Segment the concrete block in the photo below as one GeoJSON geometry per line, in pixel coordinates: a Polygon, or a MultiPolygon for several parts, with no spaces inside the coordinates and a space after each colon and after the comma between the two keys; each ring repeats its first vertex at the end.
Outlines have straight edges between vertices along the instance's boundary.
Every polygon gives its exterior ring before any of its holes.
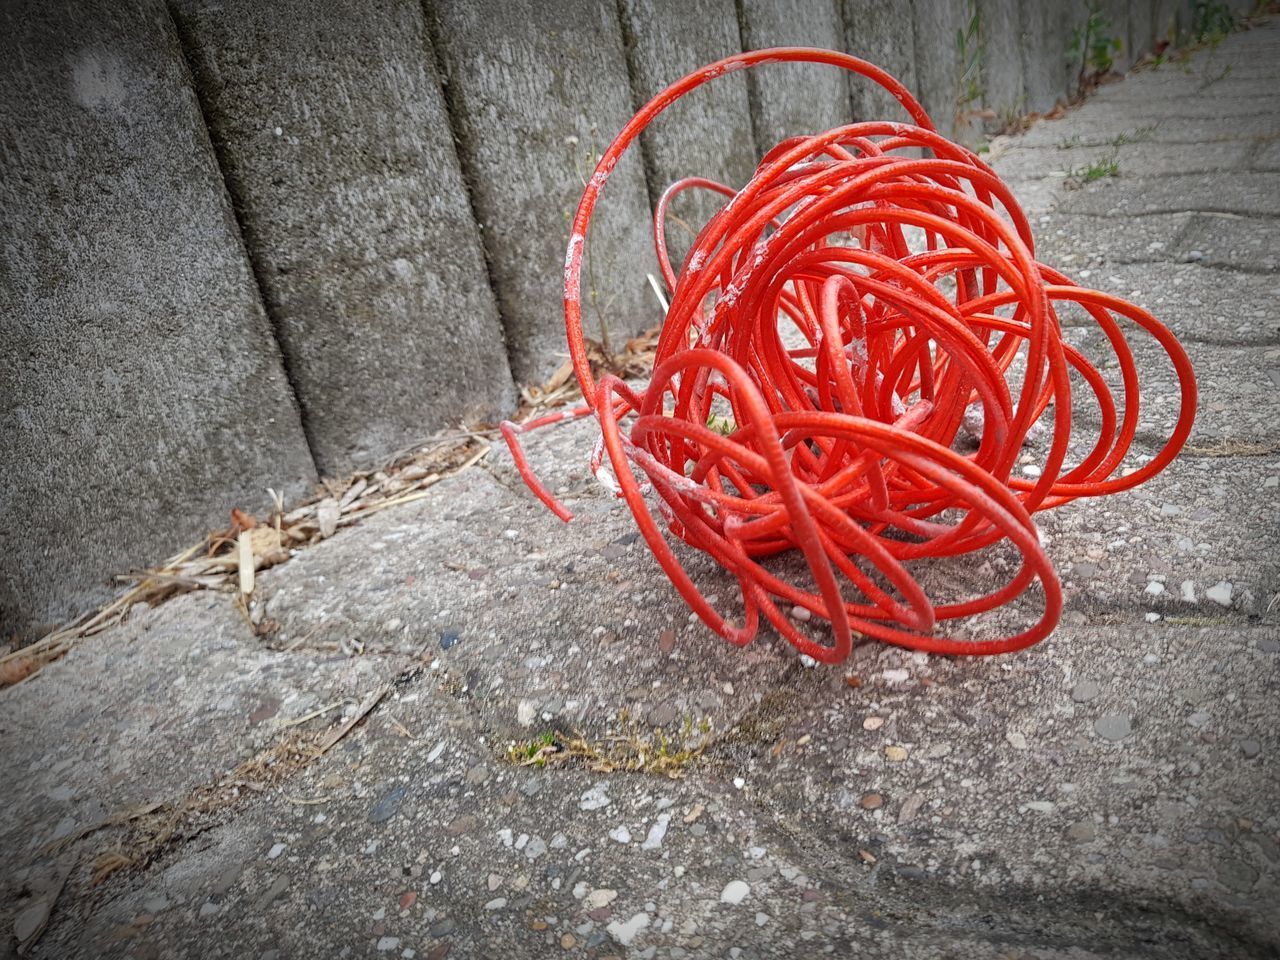
{"type": "Polygon", "coordinates": [[[1033,112],[1044,112],[1052,109],[1056,103],[1073,93],[1080,67],[1079,59],[1068,59],[1068,49],[1071,44],[1073,30],[1082,24],[1087,14],[1086,7],[1052,0],[1030,0],[1021,6],[1021,50],[1026,98],[1025,110],[1033,112]]]}
{"type": "Polygon", "coordinates": [[[1119,73],[1126,72],[1136,59],[1131,42],[1130,33],[1130,11],[1136,5],[1130,0],[1102,0],[1099,9],[1101,20],[1099,24],[1099,33],[1105,40],[1119,40],[1120,49],[1109,52],[1113,62],[1112,70],[1119,73]]]}
{"type": "Polygon", "coordinates": [[[965,35],[964,43],[966,54],[971,43],[976,46],[979,38],[975,32],[971,39],[967,36],[973,13],[967,0],[936,0],[914,5],[914,42],[918,95],[943,135],[969,141],[979,140],[974,125],[966,123],[957,129],[957,115],[968,92],[961,92],[965,65],[961,60],[961,36],[965,35]]]}
{"type": "MultiPolygon", "coordinates": [[[[783,64],[756,67],[748,75],[758,153],[763,153],[786,137],[816,133],[852,121],[851,87],[859,81],[851,74],[830,66],[783,64]]],[[[830,0],[744,0],[742,7],[743,46],[746,50],[777,46],[810,46],[842,50],[845,42],[843,23],[837,2],[830,0]]]]}
{"type": "MultiPolygon", "coordinates": [[[[658,118],[642,139],[651,200],[675,180],[692,175],[707,177],[738,189],[748,181],[757,161],[745,74],[740,72],[720,77],[680,101],[658,118]]],[[[694,69],[741,51],[741,39],[734,0],[709,0],[695,4],[680,0],[623,0],[620,4],[631,72],[633,97],[638,105],[694,69]]],[[[724,197],[693,190],[676,199],[671,211],[697,231],[724,204],[724,197]]],[[[674,256],[682,256],[688,245],[679,227],[669,232],[674,256]]]]}
{"type": "Polygon", "coordinates": [[[1152,17],[1155,42],[1164,41],[1176,43],[1180,29],[1186,29],[1189,23],[1189,13],[1186,9],[1186,0],[1152,0],[1152,17]]]}
{"type": "MultiPolygon", "coordinates": [[[[881,0],[843,0],[843,11],[846,34],[846,48],[849,53],[872,62],[891,73],[919,99],[920,89],[917,76],[913,32],[913,16],[911,4],[886,3],[881,0]]],[[[859,120],[910,121],[909,116],[890,94],[868,81],[855,78],[853,90],[854,108],[859,120]]],[[[935,123],[941,123],[941,118],[934,117],[935,123]]]]}
{"type": "Polygon", "coordinates": [[[177,0],[173,5],[207,119],[220,153],[272,319],[275,323],[318,465],[327,475],[369,465],[442,425],[509,412],[515,398],[483,255],[451,136],[419,4],[414,0],[396,0],[374,5],[348,0],[325,4],[322,16],[305,0],[260,4],[247,0],[177,0]]]}
{"type": "MultiPolygon", "coordinates": [[[[561,278],[570,225],[584,185],[600,155],[633,113],[629,79],[616,8],[584,0],[548,5],[535,0],[468,2],[441,0],[430,7],[438,52],[476,209],[481,221],[515,376],[522,382],[542,382],[566,357],[561,278]]],[[[584,275],[584,320],[589,336],[600,338],[602,316],[614,345],[662,318],[645,276],[657,270],[650,237],[651,220],[640,148],[635,146],[612,173],[596,212],[584,275]]]]}
{"type": "Polygon", "coordinates": [[[1155,44],[1155,30],[1152,4],[1147,0],[1128,4],[1128,47],[1133,63],[1152,52],[1155,44]]]}
{"type": "Polygon", "coordinates": [[[4,482],[0,486],[0,635],[36,633],[85,611],[120,588],[110,577],[162,560],[227,520],[230,507],[265,508],[268,485],[293,496],[315,480],[312,461],[168,14],[159,0],[124,0],[108,6],[23,1],[0,7],[0,131],[0,205],[6,222],[0,273],[0,444],[4,452],[4,482]]]}
{"type": "Polygon", "coordinates": [[[1020,41],[1019,1],[1015,0],[978,0],[979,36],[982,53],[982,105],[994,113],[996,117],[988,123],[996,129],[1008,126],[1025,112],[1025,96],[1020,41]]]}

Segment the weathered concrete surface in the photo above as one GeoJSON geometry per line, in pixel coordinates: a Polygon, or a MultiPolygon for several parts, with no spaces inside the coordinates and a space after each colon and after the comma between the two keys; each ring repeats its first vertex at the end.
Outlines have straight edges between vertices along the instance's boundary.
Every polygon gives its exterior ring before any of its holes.
{"type": "MultiPolygon", "coordinates": [[[[1280,659],[1280,558],[1275,549],[1280,479],[1275,391],[1241,387],[1280,362],[1277,299],[1256,294],[1275,275],[1192,262],[1142,262],[1088,217],[1053,213],[1051,196],[1032,216],[1064,251],[1096,246],[1087,281],[1157,292],[1156,312],[1182,333],[1199,368],[1204,405],[1191,449],[1161,476],[1131,493],[1041,514],[1041,527],[1068,594],[1064,622],[1048,641],[1019,655],[981,660],[916,656],[877,646],[861,647],[844,670],[807,669],[772,635],[738,651],[693,624],[621,509],[586,470],[593,429],[584,421],[527,438],[534,466],[580,517],[567,527],[536,506],[503,453],[400,510],[386,511],[262,575],[259,599],[278,632],[256,639],[221,596],[187,598],[91,640],[32,680],[0,695],[5,800],[30,809],[6,839],[70,830],[98,813],[79,798],[105,796],[104,808],[178,794],[201,780],[175,758],[227,770],[315,704],[354,703],[388,680],[393,692],[339,747],[288,781],[192,823],[150,864],[91,888],[84,867],[74,871],[33,957],[294,956],[765,958],[824,954],[920,958],[1267,958],[1280,949],[1280,827],[1276,672],[1280,659]],[[680,780],[593,771],[580,766],[514,767],[503,759],[507,742],[559,729],[604,738],[624,706],[645,731],[707,717],[718,736],[680,780]],[[110,782],[110,769],[150,772],[127,787],[110,782]],[[1220,443],[1226,415],[1248,436],[1220,443]],[[106,743],[118,744],[112,769],[101,762],[106,743]],[[156,731],[133,742],[146,717],[156,731]]],[[[1168,410],[1169,381],[1144,354],[1146,428],[1131,460],[1151,454],[1168,410]]],[[[21,849],[14,856],[14,913],[37,898],[50,868],[21,849]]],[[[922,573],[933,589],[982,577],[976,563],[932,564],[922,573]]],[[[695,557],[690,572],[731,606],[732,582],[695,557]]],[[[1158,238],[1194,223],[1135,216],[1158,238]]],[[[107,831],[80,843],[86,860],[121,838],[107,831]]],[[[996,631],[1020,614],[1005,609],[984,625],[996,631]]],[[[1086,351],[1098,346],[1072,325],[1066,333],[1086,351]]]]}
{"type": "MultiPolygon", "coordinates": [[[[707,177],[738,189],[749,180],[758,159],[746,77],[742,72],[717,78],[666,110],[641,138],[651,202],[675,180],[689,176],[707,177]]],[[[678,0],[623,0],[619,4],[632,83],[632,96],[637,107],[691,70],[742,51],[742,39],[734,0],[711,0],[696,5],[678,0]]],[[[722,195],[690,190],[672,203],[671,211],[696,233],[726,201],[722,195]]],[[[675,261],[683,257],[693,237],[675,223],[668,234],[675,261]]]]}
{"type": "Polygon", "coordinates": [[[979,0],[977,7],[979,18],[978,31],[982,60],[980,75],[982,96],[979,105],[994,112],[995,117],[987,122],[996,129],[1007,126],[1026,112],[1022,58],[1019,50],[1020,32],[1019,10],[1021,6],[1020,0],[979,0]]]}
{"type": "Polygon", "coordinates": [[[168,15],[160,3],[142,1],[86,10],[75,4],[8,3],[0,14],[0,58],[7,64],[0,86],[0,204],[6,229],[0,265],[0,429],[4,479],[0,487],[0,636],[38,633],[83,612],[118,589],[110,577],[171,554],[224,519],[230,506],[265,507],[268,485],[293,496],[314,480],[314,469],[168,15]]]}
{"type": "MultiPolygon", "coordinates": [[[[968,143],[980,139],[975,128],[967,124],[957,130],[956,118],[966,94],[962,92],[962,77],[965,65],[962,61],[958,33],[967,33],[971,18],[967,3],[926,3],[914,5],[914,35],[916,94],[943,134],[968,143]]],[[[980,34],[965,40],[966,52],[972,57],[970,49],[980,42],[980,34]]]]}
{"type": "Polygon", "coordinates": [[[1087,14],[1085,6],[1049,0],[1030,0],[1020,6],[1020,41],[1018,45],[1023,67],[1024,110],[1031,112],[1043,112],[1052,109],[1056,103],[1067,98],[1073,90],[1080,67],[1078,63],[1072,64],[1067,55],[1073,30],[1087,14]]]}
{"type": "Polygon", "coordinates": [[[357,2],[327,4],[319,16],[311,3],[221,3],[181,0],[173,5],[205,111],[299,401],[319,469],[334,476],[379,460],[439,427],[462,420],[489,419],[514,407],[514,392],[478,235],[457,161],[418,2],[400,0],[376,6],[357,2]]]}
{"type": "MultiPolygon", "coordinates": [[[[851,121],[851,85],[860,81],[851,74],[829,66],[785,64],[759,66],[748,73],[756,147],[760,155],[788,136],[811,135],[851,121]]],[[[750,50],[776,46],[811,46],[842,51],[845,41],[843,22],[838,4],[830,0],[746,0],[741,4],[743,49],[750,50]]]]}
{"type": "MultiPolygon", "coordinates": [[[[913,11],[910,5],[881,3],[876,0],[842,0],[847,51],[886,70],[901,82],[919,100],[919,84],[915,69],[917,60],[914,46],[913,11]]],[[[858,120],[910,120],[901,106],[891,95],[870,81],[855,79],[853,89],[854,110],[858,120]]]]}
{"type": "MultiPolygon", "coordinates": [[[[474,202],[481,221],[515,376],[522,382],[542,382],[566,357],[561,280],[570,224],[583,188],[603,150],[631,116],[632,104],[620,29],[614,6],[586,1],[550,6],[528,0],[520,3],[433,3],[434,32],[474,202]]],[[[584,316],[588,335],[599,339],[602,316],[616,345],[661,318],[644,274],[657,271],[651,244],[636,226],[650,221],[641,151],[636,146],[611,175],[593,227],[585,273],[584,316]]]]}

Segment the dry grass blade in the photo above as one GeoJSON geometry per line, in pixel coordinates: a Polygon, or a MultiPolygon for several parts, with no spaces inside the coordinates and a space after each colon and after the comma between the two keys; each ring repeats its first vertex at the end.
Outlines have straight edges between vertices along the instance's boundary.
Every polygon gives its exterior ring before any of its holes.
{"type": "Polygon", "coordinates": [[[387,694],[391,689],[389,685],[383,685],[368,696],[355,712],[345,721],[322,738],[317,747],[319,754],[323,755],[335,745],[369,714],[387,694]]]}

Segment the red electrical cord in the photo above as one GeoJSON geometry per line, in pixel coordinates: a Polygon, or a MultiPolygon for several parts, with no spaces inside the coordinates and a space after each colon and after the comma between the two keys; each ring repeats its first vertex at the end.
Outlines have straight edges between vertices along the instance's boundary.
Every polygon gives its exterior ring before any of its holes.
{"type": "Polygon", "coordinates": [[[856,633],[912,649],[945,654],[991,654],[1023,649],[1050,634],[1061,614],[1062,590],[1031,517],[1036,511],[1133,487],[1165,468],[1187,440],[1196,407],[1196,383],[1187,355],[1175,337],[1148,312],[1116,297],[1079,286],[1036,260],[1028,222],[1007,187],[974,153],[941,137],[918,102],[888,73],[855,57],[816,48],[777,48],[738,55],[701,68],[661,92],[633,117],[603,155],[577,209],[564,270],[564,301],[568,346],[586,405],[502,429],[525,483],[564,521],[572,516],[533,475],[518,442],[519,432],[594,413],[603,434],[590,463],[598,477],[607,453],[615,483],[652,552],[681,595],[708,626],[736,645],[752,641],[762,615],[801,652],[833,664],[848,656],[856,633]],[[591,372],[582,327],[580,292],[585,239],[600,191],[621,156],[655,117],[678,98],[724,73],[760,64],[786,61],[830,64],[865,76],[893,94],[915,123],[864,122],[782,142],[768,153],[742,191],[695,177],[677,182],[663,195],[655,213],[654,240],[671,299],[649,386],[641,390],[591,372]],[[1138,469],[1116,474],[1137,432],[1139,372],[1116,318],[1134,321],[1164,348],[1181,384],[1178,422],[1160,452],[1138,469]],[[933,603],[908,569],[909,561],[970,554],[1003,540],[1018,549],[1022,564],[1005,584],[963,602],[933,603]],[[730,623],[691,581],[650,509],[649,489],[671,535],[711,556],[739,582],[743,607],[741,623],[730,623]],[[671,198],[687,189],[709,189],[730,198],[700,232],[677,275],[668,258],[664,220],[671,198]],[[937,636],[940,623],[988,613],[1040,583],[1041,617],[1021,632],[995,640],[937,636]],[[1119,398],[1085,356],[1062,339],[1058,316],[1067,305],[1077,305],[1103,332],[1120,370],[1119,398]],[[1072,370],[1085,381],[1100,418],[1098,437],[1082,456],[1072,446],[1072,370]],[[1035,480],[1013,476],[1026,436],[1052,405],[1052,439],[1035,480]],[[796,586],[760,561],[799,549],[817,589],[796,586]],[[831,624],[831,643],[806,637],[787,608],[801,608],[831,624]],[[980,408],[983,425],[976,452],[955,451],[967,410],[980,408]]]}

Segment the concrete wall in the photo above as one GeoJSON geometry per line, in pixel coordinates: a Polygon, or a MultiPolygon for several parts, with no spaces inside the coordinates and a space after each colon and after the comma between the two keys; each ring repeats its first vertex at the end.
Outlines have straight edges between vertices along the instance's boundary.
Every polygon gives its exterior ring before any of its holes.
{"type": "MultiPolygon", "coordinates": [[[[477,214],[482,227],[515,375],[522,382],[542,382],[566,357],[561,282],[568,228],[586,182],[607,143],[633,114],[627,68],[616,6],[592,0],[571,0],[550,6],[537,0],[453,1],[430,4],[436,49],[477,214]]],[[[634,229],[648,220],[648,201],[641,154],[637,149],[611,175],[593,227],[584,287],[584,318],[590,335],[622,342],[662,318],[644,274],[657,268],[646,231],[634,229]]]]}
{"type": "Polygon", "coordinates": [[[151,0],[122,0],[109,6],[24,0],[0,6],[0,205],[5,227],[0,262],[0,449],[5,451],[0,506],[0,633],[33,632],[73,616],[113,592],[108,576],[152,563],[197,540],[233,506],[263,507],[268,484],[296,496],[316,479],[311,457],[168,13],[151,0]]]}
{"type": "MultiPolygon", "coordinates": [[[[641,137],[650,197],[654,201],[667,185],[682,177],[699,175],[739,188],[749,180],[757,160],[746,77],[740,71],[711,82],[666,110],[641,137]]],[[[632,82],[632,99],[637,108],[661,90],[695,68],[741,51],[742,41],[735,0],[619,0],[632,82]]],[[[688,191],[672,203],[671,212],[696,232],[722,204],[723,198],[705,191],[688,191]]],[[[679,264],[692,238],[676,224],[668,231],[674,265],[679,264]]]]}
{"type": "MultiPolygon", "coordinates": [[[[0,203],[7,231],[0,249],[0,436],[5,482],[0,491],[0,635],[29,634],[80,612],[112,590],[111,575],[158,560],[223,521],[230,506],[263,507],[268,485],[297,496],[317,477],[371,464],[441,425],[511,411],[517,382],[541,381],[563,358],[560,279],[569,218],[593,159],[638,105],[692,68],[740,50],[779,44],[841,46],[898,74],[949,132],[957,113],[990,112],[957,133],[972,143],[1018,112],[1048,109],[1071,91],[1077,69],[1066,60],[1072,30],[1088,16],[1084,0],[423,0],[281,0],[119,0],[111,5],[14,0],[0,9],[0,203]],[[962,81],[973,42],[981,49],[975,92],[962,81]]],[[[649,242],[648,206],[672,179],[696,173],[741,186],[762,151],[784,135],[823,128],[850,117],[904,119],[900,106],[869,85],[831,69],[773,65],[719,79],[670,112],[610,180],[590,246],[588,328],[605,319],[615,342],[658,319],[644,276],[655,269],[649,242]]],[[[1105,14],[1133,57],[1192,21],[1188,0],[1105,0],[1105,14]]],[[[696,230],[717,205],[705,198],[677,205],[676,215],[696,230]]],[[[678,224],[671,229],[677,256],[688,243],[678,224]]]]}
{"type": "MultiPolygon", "coordinates": [[[[786,137],[811,134],[850,122],[852,115],[852,75],[833,67],[784,64],[760,66],[747,73],[757,157],[786,137]]],[[[742,0],[740,8],[742,45],[747,50],[778,46],[808,46],[842,50],[845,39],[839,0],[742,0]]]]}
{"type": "Polygon", "coordinates": [[[311,0],[173,0],[172,7],[190,58],[197,87],[297,395],[313,453],[322,472],[337,475],[371,462],[446,423],[489,418],[512,408],[514,389],[476,227],[464,186],[418,0],[330,0],[319,17],[311,0]]]}

